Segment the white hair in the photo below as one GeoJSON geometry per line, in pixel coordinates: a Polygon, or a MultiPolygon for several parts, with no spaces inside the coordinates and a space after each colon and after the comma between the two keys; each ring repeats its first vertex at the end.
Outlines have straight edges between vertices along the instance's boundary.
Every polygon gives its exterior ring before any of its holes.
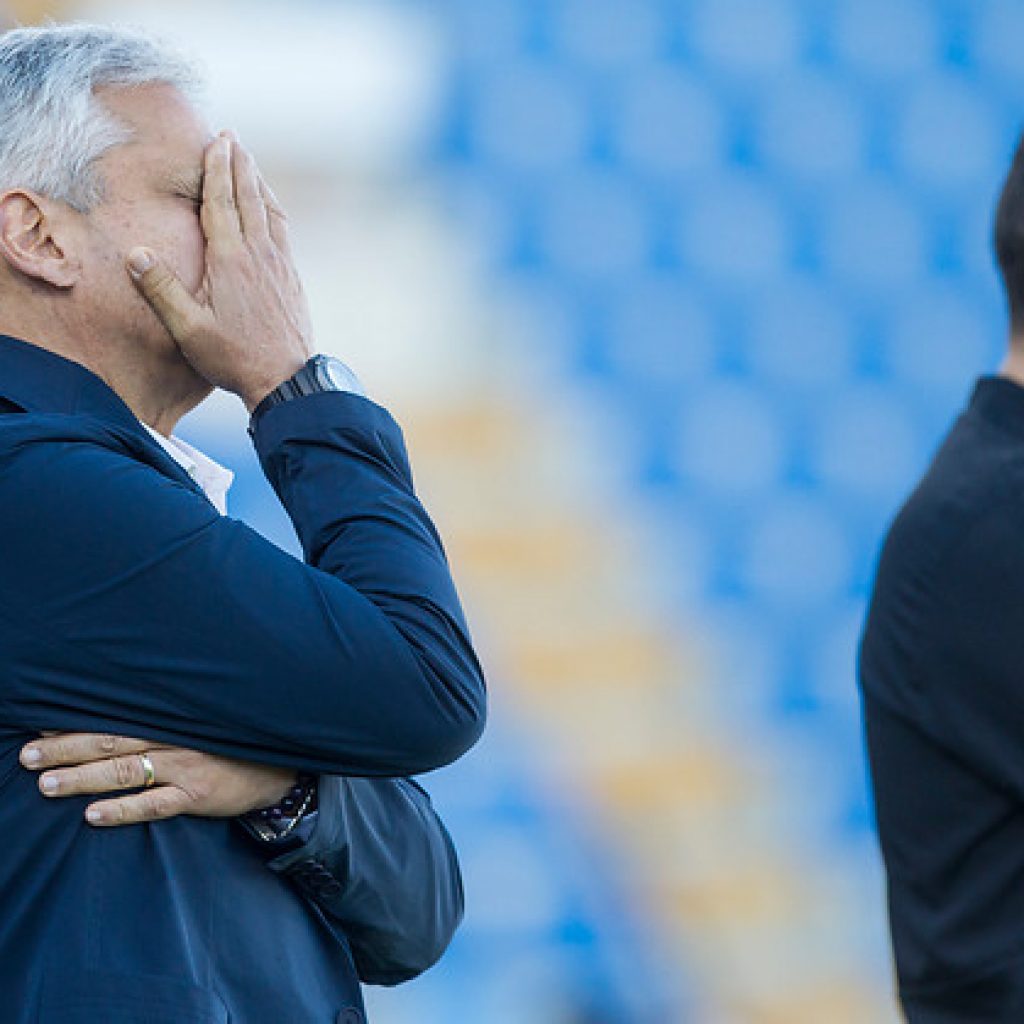
{"type": "Polygon", "coordinates": [[[195,64],[148,35],[126,28],[85,24],[53,24],[42,27],[16,29],[0,34],[0,189],[23,187],[87,212],[103,199],[103,183],[92,164],[108,149],[131,139],[131,129],[106,108],[94,94],[100,86],[136,86],[159,83],[172,85],[190,99],[198,98],[202,79],[195,64]]]}

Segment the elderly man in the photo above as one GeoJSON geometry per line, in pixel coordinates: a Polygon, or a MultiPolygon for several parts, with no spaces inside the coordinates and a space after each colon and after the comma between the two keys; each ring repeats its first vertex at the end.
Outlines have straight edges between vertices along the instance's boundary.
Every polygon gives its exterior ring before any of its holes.
{"type": "Polygon", "coordinates": [[[212,136],[192,105],[189,67],[145,38],[103,27],[59,26],[0,36],[0,504],[4,552],[0,568],[0,814],[7,842],[0,863],[0,1021],[45,1024],[177,1022],[355,1022],[363,1019],[358,979],[394,983],[423,969],[441,953],[461,914],[461,887],[450,843],[421,789],[403,777],[453,761],[478,739],[484,716],[484,685],[437,534],[415,495],[400,432],[341,362],[316,355],[306,305],[289,253],[286,219],[245,150],[230,135],[212,136]],[[216,386],[238,395],[251,415],[249,431],[263,470],[293,522],[307,561],[289,556],[222,511],[227,473],[170,432],[216,386]],[[137,790],[94,802],[90,794],[137,790]]]}

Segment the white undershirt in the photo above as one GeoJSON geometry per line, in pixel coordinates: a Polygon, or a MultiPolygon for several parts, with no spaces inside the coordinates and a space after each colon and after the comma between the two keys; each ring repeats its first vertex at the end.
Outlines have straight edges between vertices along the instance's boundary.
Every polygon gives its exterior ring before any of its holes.
{"type": "Polygon", "coordinates": [[[201,487],[207,497],[222,515],[226,515],[226,496],[234,478],[234,473],[207,456],[187,442],[173,435],[169,439],[144,423],[144,427],[175,461],[183,467],[191,478],[201,487]]]}

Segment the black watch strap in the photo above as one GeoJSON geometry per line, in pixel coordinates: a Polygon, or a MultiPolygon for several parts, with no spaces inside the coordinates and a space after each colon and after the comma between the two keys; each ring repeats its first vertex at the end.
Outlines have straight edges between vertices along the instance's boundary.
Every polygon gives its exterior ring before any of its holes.
{"type": "Polygon", "coordinates": [[[318,776],[311,773],[299,773],[296,783],[285,797],[275,805],[249,812],[242,816],[242,822],[254,834],[263,841],[278,844],[293,833],[304,816],[318,809],[318,776]]]}
{"type": "Polygon", "coordinates": [[[318,392],[339,391],[365,395],[362,385],[346,364],[339,359],[321,354],[317,354],[310,358],[294,375],[283,382],[260,401],[251,412],[249,429],[250,433],[256,422],[268,409],[293,399],[318,392]]]}

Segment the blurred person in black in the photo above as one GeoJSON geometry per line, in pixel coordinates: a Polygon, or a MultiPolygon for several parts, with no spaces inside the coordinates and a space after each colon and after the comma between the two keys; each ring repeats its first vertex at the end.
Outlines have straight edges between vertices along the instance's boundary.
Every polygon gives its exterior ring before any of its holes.
{"type": "Polygon", "coordinates": [[[859,673],[879,835],[887,873],[889,913],[901,1004],[910,1024],[1020,1024],[1024,1019],[1024,140],[1006,179],[996,213],[994,240],[1010,313],[1009,349],[997,375],[981,378],[924,476],[895,519],[883,547],[860,650],[859,673]]]}

